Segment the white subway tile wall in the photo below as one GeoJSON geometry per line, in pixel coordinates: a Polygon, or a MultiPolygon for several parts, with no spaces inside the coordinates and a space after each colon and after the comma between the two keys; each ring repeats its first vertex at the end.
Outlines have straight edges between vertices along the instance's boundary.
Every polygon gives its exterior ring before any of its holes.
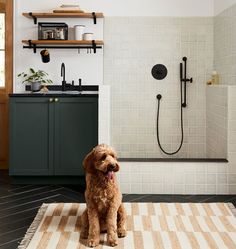
{"type": "Polygon", "coordinates": [[[228,85],[228,129],[227,144],[228,158],[229,162],[227,166],[228,170],[228,190],[230,194],[236,194],[236,31],[235,33],[236,27],[236,4],[214,17],[214,67],[218,72],[220,76],[220,84],[224,85],[228,85]]]}
{"type": "Polygon", "coordinates": [[[229,87],[228,96],[229,100],[228,101],[228,107],[229,105],[228,112],[228,153],[229,167],[228,165],[229,177],[228,175],[229,189],[230,193],[232,193],[236,194],[236,86],[231,86],[229,87]]]}
{"type": "Polygon", "coordinates": [[[103,143],[110,144],[110,86],[104,85],[100,85],[99,88],[99,106],[99,127],[98,131],[99,135],[98,141],[99,139],[99,144],[103,143]]]}
{"type": "Polygon", "coordinates": [[[206,154],[207,158],[227,158],[227,146],[228,138],[227,140],[228,132],[228,86],[220,85],[218,86],[207,86],[206,105],[206,154]]]}
{"type": "Polygon", "coordinates": [[[236,107],[236,86],[209,86],[207,89],[207,107],[207,120],[213,121],[213,123],[209,122],[209,126],[207,126],[207,142],[209,157],[222,152],[217,150],[221,148],[224,153],[222,156],[227,157],[229,161],[228,163],[207,162],[203,163],[195,162],[139,162],[121,162],[121,170],[118,177],[123,193],[142,194],[236,194],[236,107]],[[226,122],[222,127],[218,120],[224,117],[227,113],[228,118],[226,122]],[[226,108],[222,112],[218,112],[218,105],[226,108]],[[223,117],[215,118],[220,113],[223,117]],[[215,140],[219,142],[215,145],[215,140]],[[224,136],[228,137],[225,140],[224,136]],[[228,155],[226,148],[228,148],[228,155]]]}
{"type": "Polygon", "coordinates": [[[180,152],[173,157],[192,158],[206,157],[206,89],[205,85],[213,69],[213,18],[209,17],[189,18],[157,17],[106,17],[104,28],[105,49],[104,54],[104,84],[111,86],[111,143],[117,150],[120,157],[158,158],[167,157],[160,150],[157,144],[156,136],[157,94],[162,94],[160,117],[160,140],[166,150],[173,151],[177,149],[181,140],[180,117],[180,99],[179,64],[184,56],[188,56],[188,77],[193,77],[194,82],[187,85],[187,107],[184,111],[184,143],[180,152]],[[155,80],[151,75],[151,70],[154,65],[159,63],[167,65],[169,75],[162,81],[155,80]]]}
{"type": "Polygon", "coordinates": [[[180,139],[180,126],[178,103],[179,95],[178,66],[183,55],[189,57],[189,65],[188,76],[194,77],[194,83],[188,86],[188,107],[185,111],[185,136],[183,149],[179,156],[184,157],[227,157],[229,163],[193,163],[185,162],[181,163],[171,162],[122,162],[118,178],[123,193],[140,194],[236,194],[236,85],[236,34],[236,24],[235,20],[236,12],[236,5],[213,18],[128,18],[105,18],[105,40],[106,48],[104,52],[104,80],[106,84],[111,86],[111,142],[118,151],[120,157],[165,157],[160,152],[156,142],[156,132],[155,127],[157,103],[155,98],[157,93],[163,94],[161,117],[161,139],[166,149],[175,149],[180,139]],[[152,78],[150,72],[153,64],[162,63],[168,66],[169,74],[165,80],[158,82],[152,78]],[[220,86],[206,86],[205,83],[214,68],[220,73],[220,86]],[[215,36],[212,32],[215,25],[215,36]],[[213,36],[215,40],[215,47],[213,43],[213,36]]]}
{"type": "Polygon", "coordinates": [[[132,194],[226,194],[236,194],[236,177],[228,173],[228,163],[191,163],[185,162],[185,163],[139,162],[121,162],[121,173],[118,173],[118,178],[122,192],[132,194]]]}
{"type": "Polygon", "coordinates": [[[215,70],[217,70],[220,76],[220,83],[227,85],[236,85],[236,27],[236,4],[231,7],[227,9],[215,17],[214,24],[215,22],[214,29],[214,56],[215,54],[214,66],[215,70]]]}

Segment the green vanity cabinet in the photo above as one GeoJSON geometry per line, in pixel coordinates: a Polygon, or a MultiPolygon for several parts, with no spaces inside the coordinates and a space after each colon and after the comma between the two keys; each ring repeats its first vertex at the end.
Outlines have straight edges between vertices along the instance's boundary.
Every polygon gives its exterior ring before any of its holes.
{"type": "Polygon", "coordinates": [[[55,166],[54,170],[56,175],[80,175],[84,174],[82,166],[82,162],[87,153],[94,147],[98,144],[98,110],[97,99],[87,98],[61,98],[55,106],[55,148],[55,166]],[[80,167],[77,166],[79,162],[80,167]]]}
{"type": "Polygon", "coordinates": [[[82,161],[85,156],[98,142],[98,97],[10,97],[10,166],[9,171],[11,176],[80,176],[84,174],[82,166],[82,161]]]}
{"type": "Polygon", "coordinates": [[[54,112],[53,105],[49,104],[49,100],[46,98],[20,98],[10,98],[10,152],[9,163],[10,167],[9,170],[11,175],[53,175],[53,140],[54,112]]]}

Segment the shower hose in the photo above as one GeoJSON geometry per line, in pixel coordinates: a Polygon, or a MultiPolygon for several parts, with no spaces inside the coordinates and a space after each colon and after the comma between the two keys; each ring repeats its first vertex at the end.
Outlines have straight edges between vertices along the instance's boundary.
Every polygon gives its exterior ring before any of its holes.
{"type": "Polygon", "coordinates": [[[156,128],[157,130],[157,141],[160,148],[162,152],[168,155],[173,155],[178,153],[182,147],[183,143],[184,136],[183,123],[183,109],[182,102],[183,98],[182,87],[182,82],[180,83],[181,99],[181,141],[179,146],[177,150],[173,152],[168,152],[164,150],[161,144],[159,134],[159,119],[160,105],[160,101],[162,97],[162,95],[158,94],[157,97],[158,101],[157,118],[156,128]]]}

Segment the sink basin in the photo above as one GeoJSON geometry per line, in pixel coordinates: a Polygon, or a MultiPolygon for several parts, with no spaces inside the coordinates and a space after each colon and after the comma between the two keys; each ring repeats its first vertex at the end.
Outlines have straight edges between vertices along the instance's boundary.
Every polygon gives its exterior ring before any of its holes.
{"type": "Polygon", "coordinates": [[[98,91],[83,91],[78,93],[83,94],[89,94],[87,95],[92,94],[98,94],[98,91]]]}
{"type": "Polygon", "coordinates": [[[80,94],[80,92],[78,91],[49,91],[44,94],[80,94]]]}
{"type": "Polygon", "coordinates": [[[89,95],[98,94],[98,91],[81,91],[83,92],[75,91],[49,91],[47,92],[35,92],[32,94],[37,94],[52,95],[58,94],[61,95],[59,94],[67,95],[65,94],[72,95],[87,95],[85,94],[89,95]]]}

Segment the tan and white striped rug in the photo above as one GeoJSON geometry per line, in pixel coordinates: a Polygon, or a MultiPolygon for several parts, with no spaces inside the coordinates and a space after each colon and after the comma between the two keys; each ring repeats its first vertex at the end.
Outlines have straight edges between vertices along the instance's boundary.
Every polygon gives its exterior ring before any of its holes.
{"type": "MultiPolygon", "coordinates": [[[[125,207],[127,212],[127,227],[128,233],[127,237],[119,240],[119,245],[115,248],[124,249],[180,249],[216,248],[223,249],[225,248],[236,249],[236,219],[232,212],[233,208],[233,204],[215,203],[183,203],[125,203],[125,207]]],[[[28,231],[20,246],[17,248],[22,249],[83,249],[88,248],[84,245],[85,241],[80,241],[80,217],[85,207],[85,204],[71,204],[73,203],[59,204],[44,204],[39,211],[37,216],[28,231]]],[[[106,245],[106,234],[101,235],[101,244],[97,247],[98,249],[111,248],[106,245]]]]}

